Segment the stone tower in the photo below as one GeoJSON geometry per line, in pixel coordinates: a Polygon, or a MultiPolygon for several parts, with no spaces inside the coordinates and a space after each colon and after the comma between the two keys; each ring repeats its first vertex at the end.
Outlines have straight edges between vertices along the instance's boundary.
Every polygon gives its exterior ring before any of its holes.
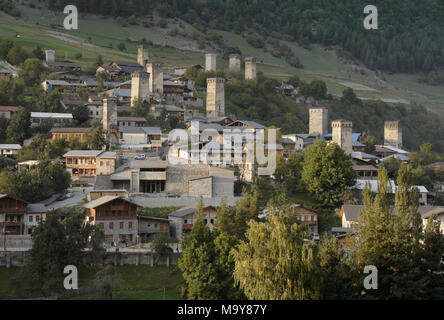
{"type": "Polygon", "coordinates": [[[55,62],[55,51],[53,50],[45,50],[46,60],[46,62],[52,63],[55,62]]]}
{"type": "Polygon", "coordinates": [[[347,154],[351,155],[353,151],[352,144],[352,130],[353,125],[351,121],[341,120],[337,120],[332,122],[332,141],[338,144],[347,154]]]}
{"type": "Polygon", "coordinates": [[[399,121],[386,121],[384,125],[384,144],[390,146],[397,147],[395,148],[400,148],[402,145],[402,129],[399,121]]]}
{"type": "Polygon", "coordinates": [[[147,66],[147,71],[149,74],[149,91],[150,93],[159,94],[163,94],[163,74],[162,67],[160,63],[148,63],[147,66]]]}
{"type": "Polygon", "coordinates": [[[319,134],[320,136],[321,137],[328,133],[327,125],[328,121],[328,110],[327,108],[319,107],[314,107],[309,109],[309,134],[319,134]]]}
{"type": "Polygon", "coordinates": [[[206,73],[208,71],[216,71],[216,55],[217,54],[209,53],[205,55],[206,60],[205,69],[206,73]]]}
{"type": "Polygon", "coordinates": [[[145,67],[148,62],[149,58],[148,48],[145,45],[141,44],[142,45],[138,45],[138,54],[137,61],[141,66],[145,67]]]}
{"type": "Polygon", "coordinates": [[[207,78],[207,94],[206,103],[207,117],[214,117],[225,116],[225,103],[224,86],[225,78],[207,78]]]}
{"type": "Polygon", "coordinates": [[[250,58],[245,58],[245,79],[247,80],[251,80],[256,79],[256,58],[252,57],[248,57],[250,58]]]}
{"type": "Polygon", "coordinates": [[[240,56],[237,54],[231,54],[229,57],[229,73],[231,74],[235,74],[240,73],[241,69],[241,65],[240,56]]]}
{"type": "Polygon", "coordinates": [[[138,99],[142,101],[146,100],[148,98],[149,94],[149,86],[150,74],[146,72],[137,72],[131,74],[132,81],[131,84],[131,106],[134,107],[134,101],[138,99]]]}
{"type": "Polygon", "coordinates": [[[103,115],[102,120],[103,130],[107,133],[112,125],[117,126],[117,103],[116,99],[112,99],[108,98],[109,99],[103,99],[103,115]]]}

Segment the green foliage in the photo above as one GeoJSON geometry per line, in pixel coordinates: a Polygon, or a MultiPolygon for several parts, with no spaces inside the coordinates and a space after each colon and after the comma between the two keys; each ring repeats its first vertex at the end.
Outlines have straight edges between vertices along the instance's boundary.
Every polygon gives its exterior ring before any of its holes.
{"type": "Polygon", "coordinates": [[[43,293],[48,293],[59,292],[63,287],[63,281],[64,277],[63,270],[68,265],[78,265],[82,263],[82,250],[88,246],[88,239],[91,237],[97,240],[104,239],[103,231],[99,228],[90,224],[85,224],[83,212],[72,210],[49,212],[45,220],[41,221],[32,234],[33,246],[29,253],[29,259],[26,264],[23,274],[22,284],[26,284],[34,290],[43,293]]]}
{"type": "Polygon", "coordinates": [[[152,248],[158,257],[157,262],[156,260],[155,265],[157,265],[160,259],[169,256],[171,252],[172,252],[170,247],[169,246],[170,243],[174,243],[178,241],[171,237],[170,236],[168,232],[161,232],[154,235],[152,241],[152,248]]]}
{"type": "Polygon", "coordinates": [[[279,211],[274,208],[269,208],[270,215],[265,223],[252,221],[247,232],[247,242],[242,242],[233,251],[235,262],[234,278],[236,282],[244,292],[247,298],[253,300],[293,300],[320,299],[320,275],[316,260],[315,249],[303,242],[306,231],[305,226],[299,225],[292,219],[289,212],[284,210],[279,211]]]}
{"type": "MultiPolygon", "coordinates": [[[[185,239],[182,245],[184,251],[178,261],[178,268],[181,272],[184,280],[184,284],[182,288],[182,293],[186,298],[191,300],[200,299],[211,300],[236,299],[242,297],[239,291],[234,285],[232,274],[234,267],[234,261],[230,254],[231,248],[236,245],[237,239],[222,232],[217,231],[212,231],[202,222],[202,213],[196,212],[198,218],[191,233],[185,239]]],[[[197,211],[202,211],[201,200],[197,211]]]]}
{"type": "Polygon", "coordinates": [[[90,132],[87,136],[86,141],[91,150],[102,150],[106,143],[103,128],[100,124],[94,128],[92,132],[90,132]]]}
{"type": "Polygon", "coordinates": [[[302,172],[302,179],[310,192],[324,205],[334,207],[341,203],[346,188],[354,185],[356,177],[356,173],[353,169],[350,157],[336,144],[329,144],[318,139],[313,145],[304,150],[304,162],[302,172]]]}
{"type": "Polygon", "coordinates": [[[9,143],[15,143],[22,144],[25,139],[29,137],[29,134],[31,122],[30,113],[23,108],[19,108],[19,109],[12,117],[9,122],[7,130],[7,135],[9,143]]]}
{"type": "Polygon", "coordinates": [[[19,75],[23,80],[27,86],[32,86],[36,84],[40,84],[46,74],[46,68],[43,66],[42,61],[37,58],[29,58],[24,61],[20,68],[19,75]]]}
{"type": "Polygon", "coordinates": [[[442,290],[437,290],[428,285],[428,281],[441,281],[442,287],[442,277],[434,272],[439,269],[437,262],[443,257],[444,247],[434,247],[436,251],[432,254],[428,251],[431,245],[430,241],[424,243],[424,239],[437,241],[438,246],[442,243],[443,235],[439,233],[432,218],[430,227],[426,227],[423,235],[422,220],[418,212],[419,200],[418,191],[411,188],[413,179],[411,169],[402,163],[398,175],[395,205],[393,209],[388,184],[388,176],[386,170],[381,166],[378,176],[379,192],[375,197],[368,188],[364,193],[364,208],[360,213],[357,237],[357,249],[353,254],[353,258],[356,262],[359,270],[368,265],[375,265],[378,270],[378,289],[362,293],[365,297],[383,299],[407,299],[442,298],[442,290]],[[429,269],[430,265],[434,265],[434,269],[429,269]]]}
{"type": "Polygon", "coordinates": [[[29,169],[24,169],[20,171],[15,171],[12,169],[6,169],[0,172],[0,192],[27,201],[31,203],[35,203],[46,199],[53,195],[66,189],[69,187],[71,180],[69,173],[65,170],[64,166],[59,162],[42,161],[42,163],[29,169]]]}

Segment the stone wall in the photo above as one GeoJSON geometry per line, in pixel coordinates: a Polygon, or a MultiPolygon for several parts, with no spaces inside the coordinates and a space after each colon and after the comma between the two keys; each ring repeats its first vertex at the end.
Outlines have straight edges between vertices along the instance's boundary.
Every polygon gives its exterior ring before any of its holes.
{"type": "Polygon", "coordinates": [[[201,164],[185,164],[183,165],[168,165],[167,172],[166,193],[173,193],[177,194],[184,195],[188,194],[189,188],[189,181],[195,179],[203,178],[209,176],[209,166],[201,164]]]}
{"type": "Polygon", "coordinates": [[[188,192],[189,196],[194,196],[198,197],[202,196],[204,198],[212,198],[213,194],[213,177],[204,177],[206,178],[201,178],[194,180],[190,180],[189,183],[189,190],[188,192]]]}
{"type": "MultiPolygon", "coordinates": [[[[176,265],[180,254],[178,253],[171,253],[169,257],[160,259],[154,254],[145,250],[133,250],[130,253],[128,248],[124,251],[116,252],[105,252],[101,254],[97,253],[93,254],[89,252],[85,252],[83,259],[83,263],[89,265],[95,265],[99,264],[110,265],[148,265],[152,266],[156,265],[165,266],[176,265]]],[[[0,267],[23,267],[25,263],[25,258],[27,254],[27,251],[8,251],[6,252],[0,251],[0,267]]]]}

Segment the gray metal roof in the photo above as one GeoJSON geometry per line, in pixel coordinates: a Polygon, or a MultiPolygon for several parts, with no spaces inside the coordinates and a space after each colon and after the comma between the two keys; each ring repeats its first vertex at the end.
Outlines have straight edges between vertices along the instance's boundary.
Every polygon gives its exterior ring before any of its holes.
{"type": "Polygon", "coordinates": [[[133,204],[138,206],[137,204],[133,202],[128,199],[124,198],[120,196],[104,196],[100,198],[92,201],[84,205],[83,207],[87,209],[93,209],[97,207],[105,204],[115,200],[117,199],[121,199],[125,201],[133,204]]]}
{"type": "Polygon", "coordinates": [[[65,157],[96,157],[102,153],[104,151],[94,150],[72,150],[70,151],[63,156],[65,157]]]}
{"type": "Polygon", "coordinates": [[[40,203],[35,203],[37,204],[28,204],[28,213],[46,213],[48,211],[45,205],[44,205],[40,203]]]}

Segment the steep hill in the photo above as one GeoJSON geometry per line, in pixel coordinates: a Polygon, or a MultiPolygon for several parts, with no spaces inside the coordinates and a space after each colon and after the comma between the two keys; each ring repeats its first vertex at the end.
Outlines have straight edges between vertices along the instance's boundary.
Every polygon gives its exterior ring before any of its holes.
{"type": "MultiPolygon", "coordinates": [[[[64,10],[46,10],[45,1],[22,1],[15,6],[20,13],[19,18],[0,12],[0,39],[6,38],[15,40],[30,51],[39,45],[44,49],[53,48],[57,51],[57,60],[70,59],[86,66],[94,60],[98,54],[102,55],[106,63],[112,60],[122,60],[135,61],[137,42],[144,41],[150,45],[150,59],[156,62],[162,62],[167,70],[172,67],[198,63],[204,64],[204,52],[218,52],[218,68],[225,69],[228,64],[226,57],[228,53],[234,50],[245,56],[256,56],[258,60],[258,71],[263,73],[266,77],[281,80],[296,74],[305,81],[316,79],[322,79],[326,81],[329,93],[335,96],[341,96],[344,89],[351,87],[362,100],[382,100],[385,112],[381,113],[373,104],[366,104],[365,113],[357,107],[332,106],[331,116],[339,116],[355,120],[357,128],[365,127],[366,119],[361,118],[362,113],[368,115],[367,119],[373,119],[374,135],[379,138],[383,116],[390,120],[406,117],[414,117],[415,112],[423,112],[414,105],[422,105],[441,116],[444,114],[444,91],[442,86],[432,86],[418,81],[422,75],[412,74],[388,73],[367,68],[364,63],[339,46],[327,46],[320,44],[294,40],[275,33],[267,35],[263,48],[258,48],[256,43],[248,38],[249,32],[233,32],[229,26],[208,24],[203,27],[194,23],[187,23],[187,15],[173,10],[172,18],[160,10],[142,16],[143,8],[139,10],[140,15],[134,17],[125,11],[119,11],[119,15],[126,18],[117,18],[80,12],[79,29],[67,31],[63,28],[64,10]],[[303,67],[295,67],[288,55],[288,47],[303,67]],[[117,49],[121,42],[126,46],[124,50],[117,49]],[[406,106],[401,108],[396,104],[401,102],[406,106]],[[78,53],[82,54],[82,58],[75,58],[78,53]]],[[[286,131],[302,130],[306,119],[305,107],[296,107],[290,104],[283,108],[300,109],[298,120],[285,122],[286,131]]],[[[422,129],[417,131],[412,139],[414,147],[432,138],[441,139],[439,134],[433,134],[433,130],[443,130],[434,124],[428,132],[422,129]]],[[[267,121],[270,117],[263,119],[261,114],[256,119],[267,121]]],[[[101,1],[87,1],[81,3],[101,3],[101,1]]],[[[428,119],[420,125],[428,125],[428,119]]],[[[416,130],[413,122],[410,130],[416,130]]],[[[236,112],[244,113],[241,107],[236,112]]],[[[191,8],[196,1],[190,1],[191,8]]],[[[108,1],[113,4],[120,1],[108,1]]]]}

